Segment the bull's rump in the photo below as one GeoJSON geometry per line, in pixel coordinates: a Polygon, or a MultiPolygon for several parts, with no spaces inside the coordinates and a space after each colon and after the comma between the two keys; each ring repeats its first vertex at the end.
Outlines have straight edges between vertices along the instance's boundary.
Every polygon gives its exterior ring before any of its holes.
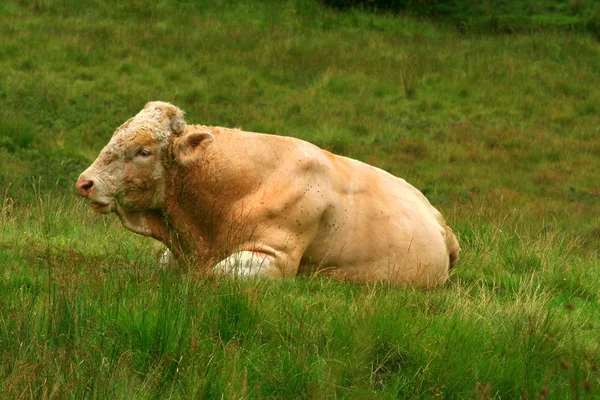
{"type": "Polygon", "coordinates": [[[390,279],[394,281],[417,283],[429,286],[446,280],[450,257],[447,250],[445,223],[441,215],[429,202],[422,193],[404,180],[372,166],[349,158],[334,156],[329,178],[332,182],[332,198],[335,208],[327,220],[336,222],[336,231],[322,225],[319,233],[305,252],[303,260],[309,260],[312,265],[316,259],[320,267],[335,275],[357,280],[390,279]]]}

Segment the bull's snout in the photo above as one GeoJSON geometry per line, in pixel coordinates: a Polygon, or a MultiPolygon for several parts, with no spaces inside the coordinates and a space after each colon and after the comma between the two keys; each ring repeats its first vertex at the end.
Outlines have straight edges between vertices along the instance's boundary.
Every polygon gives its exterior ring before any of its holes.
{"type": "Polygon", "coordinates": [[[104,183],[95,177],[91,177],[84,172],[79,178],[75,185],[76,190],[79,195],[89,200],[92,208],[101,213],[108,213],[112,211],[112,198],[106,195],[104,183]]]}
{"type": "Polygon", "coordinates": [[[88,179],[84,179],[80,178],[77,182],[75,186],[77,191],[79,195],[83,197],[87,197],[90,193],[94,185],[93,181],[88,179]]]}

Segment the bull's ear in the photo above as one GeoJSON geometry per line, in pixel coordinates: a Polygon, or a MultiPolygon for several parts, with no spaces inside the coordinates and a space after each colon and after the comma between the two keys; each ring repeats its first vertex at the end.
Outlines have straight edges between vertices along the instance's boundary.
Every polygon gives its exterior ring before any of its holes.
{"type": "Polygon", "coordinates": [[[214,141],[214,136],[208,132],[192,132],[184,135],[175,143],[174,152],[175,157],[178,162],[185,165],[196,160],[200,159],[205,149],[214,141]]]}

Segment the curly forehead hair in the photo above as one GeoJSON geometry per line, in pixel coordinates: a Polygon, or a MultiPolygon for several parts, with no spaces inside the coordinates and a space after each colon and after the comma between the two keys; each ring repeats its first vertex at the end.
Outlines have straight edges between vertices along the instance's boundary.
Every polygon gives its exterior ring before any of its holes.
{"type": "Polygon", "coordinates": [[[156,101],[147,103],[145,107],[135,116],[127,121],[119,127],[115,133],[126,131],[137,131],[142,129],[150,131],[158,141],[166,140],[171,133],[178,136],[182,134],[185,129],[186,124],[183,118],[184,112],[177,107],[169,103],[156,101]]]}

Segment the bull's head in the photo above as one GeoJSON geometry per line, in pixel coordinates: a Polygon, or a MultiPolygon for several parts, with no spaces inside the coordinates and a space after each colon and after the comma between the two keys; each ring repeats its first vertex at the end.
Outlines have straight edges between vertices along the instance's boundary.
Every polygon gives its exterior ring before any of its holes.
{"type": "Polygon", "coordinates": [[[160,102],[150,102],[135,116],[120,126],[91,166],[81,174],[76,184],[78,194],[90,200],[92,208],[101,213],[115,212],[121,216],[128,214],[149,210],[161,210],[164,206],[165,181],[170,168],[175,165],[184,167],[200,157],[203,151],[214,139],[212,134],[188,128],[183,118],[183,112],[178,108],[168,103],[160,102]]]}

